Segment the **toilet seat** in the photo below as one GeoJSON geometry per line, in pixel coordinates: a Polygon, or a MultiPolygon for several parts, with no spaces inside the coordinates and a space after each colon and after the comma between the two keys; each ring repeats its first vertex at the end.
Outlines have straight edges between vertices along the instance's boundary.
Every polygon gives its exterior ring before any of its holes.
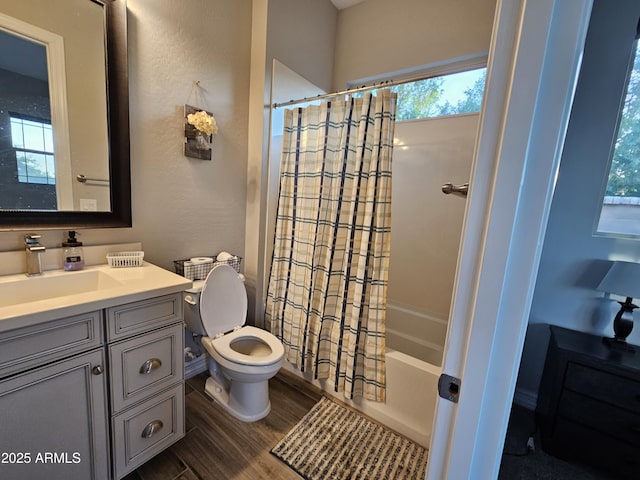
{"type": "Polygon", "coordinates": [[[243,283],[235,269],[225,264],[219,264],[212,269],[205,280],[200,296],[200,314],[203,326],[209,337],[215,338],[245,324],[247,311],[247,299],[246,290],[243,283]]]}
{"type": "Polygon", "coordinates": [[[214,267],[209,273],[203,285],[199,300],[201,321],[208,336],[201,340],[207,349],[213,348],[218,355],[229,362],[239,365],[254,366],[264,366],[274,364],[280,361],[284,354],[284,349],[280,341],[272,334],[264,330],[251,326],[244,326],[247,312],[247,298],[244,284],[235,269],[225,264],[221,264],[214,267]],[[233,344],[242,340],[259,342],[265,345],[270,349],[270,353],[263,355],[250,355],[241,353],[233,348],[233,344]]]}
{"type": "Polygon", "coordinates": [[[225,359],[231,362],[242,365],[255,366],[269,365],[280,361],[284,353],[284,349],[282,343],[272,334],[262,329],[251,326],[245,326],[237,330],[223,336],[212,340],[211,344],[218,354],[225,359]],[[239,340],[252,340],[262,343],[270,348],[270,353],[266,355],[249,355],[241,353],[234,349],[232,345],[239,340]]]}

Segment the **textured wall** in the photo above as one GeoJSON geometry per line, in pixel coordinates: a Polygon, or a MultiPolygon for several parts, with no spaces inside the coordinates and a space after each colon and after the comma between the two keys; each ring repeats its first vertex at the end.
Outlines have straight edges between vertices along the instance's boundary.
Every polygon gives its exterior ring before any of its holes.
{"type": "Polygon", "coordinates": [[[445,0],[367,0],[367,1],[341,11],[338,22],[333,80],[334,89],[343,90],[348,82],[388,73],[411,69],[467,55],[488,51],[493,24],[496,0],[455,1],[445,0]]]}
{"type": "MultiPolygon", "coordinates": [[[[129,64],[133,229],[90,229],[81,231],[81,240],[88,244],[142,241],[146,260],[171,269],[172,260],[225,250],[243,255],[247,156],[247,131],[251,28],[251,0],[183,0],[178,7],[172,0],[128,0],[129,16],[129,64]],[[183,157],[183,105],[187,103],[195,80],[200,80],[207,107],[216,117],[220,130],[214,141],[212,162],[183,157]]],[[[22,248],[22,232],[2,232],[0,236],[0,251],[22,248]]],[[[63,231],[43,232],[44,245],[52,247],[63,241],[63,231]]]]}
{"type": "Polygon", "coordinates": [[[268,5],[267,68],[271,73],[271,58],[276,59],[325,91],[331,91],[338,12],[329,0],[269,0],[268,5]]]}

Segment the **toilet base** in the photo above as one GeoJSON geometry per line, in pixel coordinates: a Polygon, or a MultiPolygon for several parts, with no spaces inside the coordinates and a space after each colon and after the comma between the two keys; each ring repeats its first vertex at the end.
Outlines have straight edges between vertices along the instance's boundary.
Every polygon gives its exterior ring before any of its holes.
{"type": "Polygon", "coordinates": [[[210,397],[232,416],[244,422],[253,422],[261,419],[267,416],[271,410],[271,406],[268,395],[268,381],[253,383],[243,383],[231,382],[231,389],[227,389],[213,377],[209,377],[206,381],[205,388],[205,393],[210,397]]]}

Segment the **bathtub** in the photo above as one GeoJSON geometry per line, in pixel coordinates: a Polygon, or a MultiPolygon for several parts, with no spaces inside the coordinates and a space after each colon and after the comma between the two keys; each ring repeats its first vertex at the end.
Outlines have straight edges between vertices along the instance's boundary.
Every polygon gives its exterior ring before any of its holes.
{"type": "Polygon", "coordinates": [[[341,393],[335,393],[332,382],[313,380],[300,372],[288,362],[283,362],[283,368],[322,389],[328,394],[350,405],[383,424],[428,448],[431,435],[437,392],[438,380],[442,372],[441,365],[447,326],[447,320],[420,310],[412,306],[390,301],[387,305],[386,332],[386,366],[387,398],[385,404],[359,399],[352,401],[345,399],[341,393]]]}
{"type": "Polygon", "coordinates": [[[406,436],[422,446],[428,448],[431,436],[437,391],[438,379],[441,373],[441,368],[397,351],[388,348],[386,355],[386,378],[387,384],[386,403],[381,403],[365,400],[360,398],[352,401],[344,398],[342,393],[335,393],[332,382],[328,381],[311,380],[307,374],[303,374],[287,361],[282,364],[284,369],[306,380],[325,391],[329,395],[353,407],[377,421],[406,436]]]}

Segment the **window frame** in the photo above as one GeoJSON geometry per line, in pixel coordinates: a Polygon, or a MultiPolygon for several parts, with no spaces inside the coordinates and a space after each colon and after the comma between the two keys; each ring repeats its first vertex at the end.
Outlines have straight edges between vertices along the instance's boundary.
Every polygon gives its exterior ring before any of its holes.
{"type": "MultiPolygon", "coordinates": [[[[600,201],[600,205],[597,216],[594,223],[593,235],[597,236],[617,238],[640,239],[640,230],[637,234],[629,230],[623,231],[611,231],[602,229],[601,223],[603,218],[603,211],[606,205],[624,205],[631,206],[638,211],[640,216],[640,196],[612,196],[607,194],[613,161],[617,148],[619,133],[626,101],[629,91],[630,83],[633,72],[636,59],[640,57],[640,18],[638,24],[638,30],[635,37],[630,45],[629,56],[625,78],[619,101],[618,113],[609,151],[606,169],[599,197],[600,201]]],[[[637,127],[640,129],[640,122],[637,127]]],[[[635,101],[640,102],[640,98],[635,101]]]]}
{"type": "MultiPolygon", "coordinates": [[[[488,65],[488,52],[480,52],[447,60],[424,65],[415,68],[400,70],[379,75],[357,79],[347,82],[346,89],[352,89],[370,85],[371,87],[384,88],[390,86],[389,83],[400,84],[410,83],[464,72],[483,68],[486,69],[488,65]]],[[[449,115],[445,115],[402,120],[396,120],[397,122],[414,121],[443,118],[460,115],[476,114],[479,112],[472,112],[449,115]]]]}
{"type": "MultiPolygon", "coordinates": [[[[22,114],[13,112],[8,112],[11,126],[11,142],[15,155],[16,160],[17,182],[22,183],[36,185],[50,185],[55,186],[57,182],[57,178],[55,166],[56,161],[54,143],[51,120],[22,114]],[[51,131],[51,150],[28,148],[31,146],[26,145],[24,131],[25,122],[29,122],[36,125],[31,125],[42,130],[44,136],[46,125],[51,131]],[[45,172],[46,176],[37,178],[45,178],[47,182],[37,181],[30,181],[29,170],[25,160],[24,164],[26,169],[25,175],[21,174],[20,160],[18,154],[20,152],[26,155],[30,153],[44,156],[45,172]],[[22,137],[23,141],[23,147],[17,146],[13,133],[14,120],[20,122],[23,133],[22,137]],[[49,176],[49,164],[53,163],[53,176],[49,176]],[[26,181],[22,179],[26,177],[26,181]]],[[[43,141],[43,147],[46,147],[46,142],[43,141]]],[[[32,175],[32,179],[37,177],[32,175]]]]}

